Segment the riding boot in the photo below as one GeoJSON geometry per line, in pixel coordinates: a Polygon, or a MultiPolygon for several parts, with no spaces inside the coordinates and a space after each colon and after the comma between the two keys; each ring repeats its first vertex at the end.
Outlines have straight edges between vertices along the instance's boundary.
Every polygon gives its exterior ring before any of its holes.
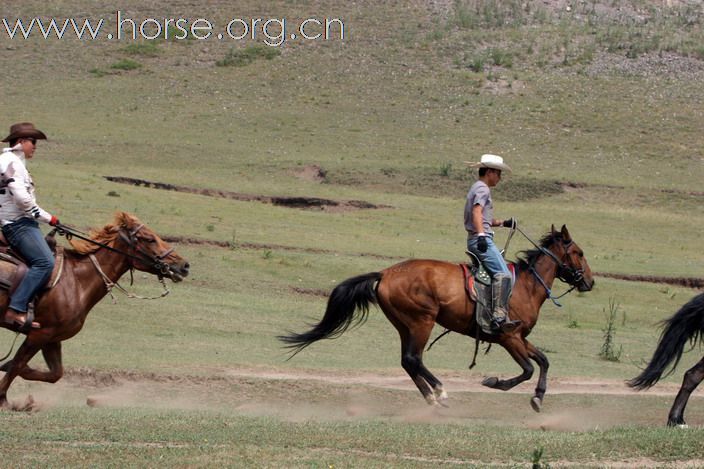
{"type": "Polygon", "coordinates": [[[519,320],[510,320],[508,314],[512,283],[512,277],[508,274],[496,274],[492,281],[492,309],[493,317],[491,322],[491,326],[494,331],[507,333],[515,330],[523,322],[519,320]]]}

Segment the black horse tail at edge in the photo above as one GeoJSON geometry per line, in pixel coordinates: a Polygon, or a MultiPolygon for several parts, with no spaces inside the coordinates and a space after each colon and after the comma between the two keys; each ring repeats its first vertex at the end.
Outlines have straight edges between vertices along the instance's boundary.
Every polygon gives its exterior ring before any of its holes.
{"type": "Polygon", "coordinates": [[[686,342],[691,341],[693,346],[704,338],[704,293],[693,298],[671,317],[663,322],[664,329],[662,333],[657,347],[650,362],[640,375],[627,382],[629,386],[640,390],[649,388],[659,381],[670,364],[672,368],[664,376],[671,374],[677,366],[682,356],[686,342]]]}
{"type": "Polygon", "coordinates": [[[292,357],[312,343],[322,339],[335,339],[351,327],[359,326],[366,321],[370,304],[377,305],[377,286],[382,277],[381,272],[372,272],[347,279],[336,286],[330,295],[325,313],[322,319],[308,331],[300,334],[294,333],[276,337],[285,343],[287,348],[293,349],[292,357]]]}

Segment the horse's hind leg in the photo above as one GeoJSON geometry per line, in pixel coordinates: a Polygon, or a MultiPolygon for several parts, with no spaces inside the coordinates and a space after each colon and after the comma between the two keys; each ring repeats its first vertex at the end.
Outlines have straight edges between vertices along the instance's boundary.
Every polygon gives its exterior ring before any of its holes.
{"type": "Polygon", "coordinates": [[[684,411],[690,395],[704,379],[704,357],[699,362],[685,373],[682,385],[676,397],[668,417],[668,426],[682,426],[686,425],[684,418],[684,411]]]}
{"type": "Polygon", "coordinates": [[[19,376],[26,380],[39,381],[53,383],[57,382],[63,375],[63,370],[61,346],[61,342],[46,343],[42,348],[42,353],[48,367],[48,371],[41,371],[26,366],[19,372],[19,376]]]}
{"type": "Polygon", "coordinates": [[[33,356],[39,351],[40,347],[33,344],[29,344],[26,339],[19,348],[5,371],[5,374],[0,382],[0,407],[4,408],[8,407],[7,392],[11,384],[14,380],[26,366],[33,356]]]}
{"type": "Polygon", "coordinates": [[[422,359],[422,354],[429,337],[432,327],[413,332],[403,326],[397,326],[401,337],[402,353],[402,366],[414,382],[423,396],[429,404],[434,405],[442,402],[447,399],[447,394],[444,390],[442,384],[424,365],[422,359]]]}

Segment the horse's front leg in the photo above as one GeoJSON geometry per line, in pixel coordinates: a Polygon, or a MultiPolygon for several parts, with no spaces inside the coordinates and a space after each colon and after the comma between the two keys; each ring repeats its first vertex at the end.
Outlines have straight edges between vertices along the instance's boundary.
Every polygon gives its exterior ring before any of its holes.
{"type": "Polygon", "coordinates": [[[547,373],[549,366],[549,362],[546,356],[531,343],[525,339],[525,344],[529,353],[529,355],[538,365],[540,369],[538,383],[536,387],[534,396],[531,400],[531,406],[536,412],[540,412],[547,385],[547,373]]]}
{"type": "Polygon", "coordinates": [[[528,352],[526,348],[524,340],[519,336],[514,334],[502,340],[498,343],[503,346],[521,367],[523,371],[520,375],[506,380],[502,380],[496,377],[487,377],[482,381],[482,385],[495,389],[504,390],[508,390],[525,381],[531,378],[533,374],[534,368],[530,361],[528,352]]]}
{"type": "Polygon", "coordinates": [[[7,399],[7,391],[14,380],[25,367],[34,355],[39,351],[40,347],[39,345],[29,343],[26,339],[21,345],[5,370],[5,374],[0,382],[0,408],[5,408],[9,407],[7,399]]]}
{"type": "Polygon", "coordinates": [[[64,371],[62,361],[61,342],[53,342],[44,345],[41,350],[46,363],[48,367],[48,371],[42,371],[34,369],[28,366],[23,367],[19,372],[19,376],[25,380],[38,381],[53,383],[57,382],[63,375],[64,371]]]}

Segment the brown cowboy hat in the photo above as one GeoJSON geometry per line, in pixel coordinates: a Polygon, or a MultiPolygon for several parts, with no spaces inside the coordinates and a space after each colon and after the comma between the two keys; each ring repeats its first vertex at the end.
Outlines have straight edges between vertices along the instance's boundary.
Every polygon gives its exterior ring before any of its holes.
{"type": "Polygon", "coordinates": [[[47,139],[46,135],[41,131],[35,128],[34,124],[27,122],[13,124],[10,128],[10,134],[1,142],[9,142],[20,138],[24,138],[47,139]]]}

